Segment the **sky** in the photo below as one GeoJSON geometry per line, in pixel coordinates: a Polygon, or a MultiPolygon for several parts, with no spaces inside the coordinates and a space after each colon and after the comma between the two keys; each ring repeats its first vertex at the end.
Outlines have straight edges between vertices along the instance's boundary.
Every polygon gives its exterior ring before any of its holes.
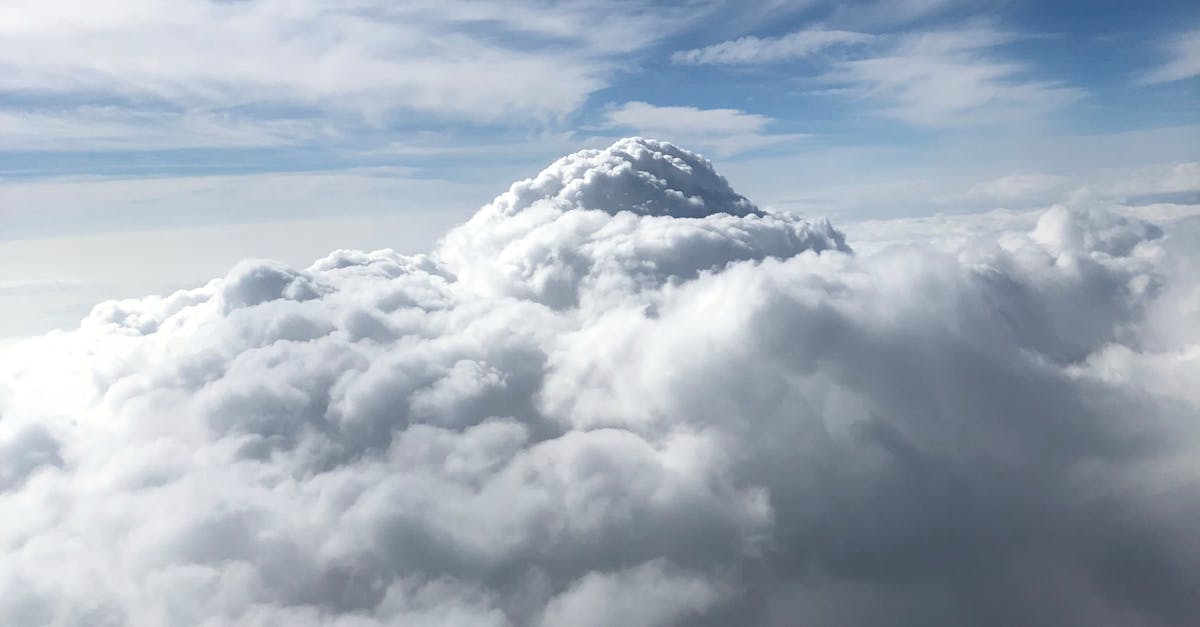
{"type": "Polygon", "coordinates": [[[0,624],[20,627],[580,625],[601,626],[1194,625],[1200,604],[1200,229],[1200,9],[1187,3],[906,0],[895,2],[378,2],[371,0],[115,0],[101,3],[7,0],[0,9],[0,624]]]}
{"type": "MultiPolygon", "coordinates": [[[[47,253],[36,276],[0,276],[2,292],[94,285],[87,297],[167,287],[149,279],[113,279],[117,266],[91,271],[125,254],[120,244],[132,233],[160,232],[183,257],[205,260],[196,281],[246,255],[259,254],[301,263],[337,246],[386,246],[373,222],[437,225],[420,235],[392,240],[395,248],[418,249],[509,185],[564,154],[634,134],[670,140],[720,161],[722,172],[760,205],[843,220],[1028,208],[1076,198],[1195,198],[1195,171],[1172,168],[1200,160],[1196,77],[1200,69],[1200,13],[1191,2],[1024,2],[1013,0],[905,0],[897,2],[486,2],[161,1],[129,0],[86,6],[62,1],[12,0],[0,12],[0,257],[23,256],[29,239],[47,253]],[[298,243],[254,241],[255,224],[291,222],[298,243]],[[213,226],[234,234],[224,246],[194,246],[184,229],[202,240],[213,226]],[[97,245],[107,252],[84,259],[80,251],[97,245]]],[[[84,296],[59,296],[73,302],[57,321],[77,319],[84,296]]],[[[40,327],[9,320],[5,336],[40,327]]],[[[57,315],[46,309],[22,318],[57,315]]]]}

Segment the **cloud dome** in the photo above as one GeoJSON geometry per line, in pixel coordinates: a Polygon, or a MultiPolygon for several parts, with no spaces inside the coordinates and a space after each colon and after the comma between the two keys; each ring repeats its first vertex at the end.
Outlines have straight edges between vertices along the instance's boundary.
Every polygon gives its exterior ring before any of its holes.
{"type": "Polygon", "coordinates": [[[602,284],[596,294],[660,286],[668,281],[694,278],[699,273],[736,261],[791,257],[801,253],[828,250],[850,252],[843,235],[823,219],[814,221],[764,212],[733,190],[707,159],[668,143],[636,137],[620,140],[604,150],[584,150],[558,160],[533,178],[518,182],[445,237],[433,254],[457,277],[460,286],[530,298],[557,307],[578,305],[582,283],[602,284]]]}

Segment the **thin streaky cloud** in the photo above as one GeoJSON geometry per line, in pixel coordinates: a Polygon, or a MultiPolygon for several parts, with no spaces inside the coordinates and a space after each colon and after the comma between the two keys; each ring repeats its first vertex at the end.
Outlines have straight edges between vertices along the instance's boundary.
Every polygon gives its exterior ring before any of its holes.
{"type": "Polygon", "coordinates": [[[128,151],[191,148],[236,148],[290,146],[336,137],[337,132],[330,123],[312,119],[263,119],[220,112],[139,110],[112,106],[84,106],[75,108],[51,110],[0,110],[0,135],[4,136],[5,147],[10,150],[47,151],[128,151]]]}
{"type": "Polygon", "coordinates": [[[0,89],[37,95],[160,103],[179,108],[202,109],[283,103],[378,117],[407,109],[455,119],[486,121],[507,118],[543,119],[571,112],[593,91],[607,85],[621,55],[642,48],[672,30],[674,12],[637,4],[617,15],[589,2],[564,4],[471,2],[466,4],[358,2],[341,6],[312,0],[293,2],[214,3],[198,0],[126,0],[103,5],[17,0],[0,17],[0,89]]]}
{"type": "Polygon", "coordinates": [[[657,106],[642,102],[635,102],[626,103],[609,111],[607,118],[610,124],[638,127],[677,130],[691,129],[712,133],[757,133],[772,121],[769,117],[728,108],[705,109],[689,106],[657,106]]]}
{"type": "Polygon", "coordinates": [[[1168,60],[1142,77],[1139,82],[1143,84],[1160,84],[1189,79],[1200,75],[1200,28],[1174,36],[1165,46],[1169,56],[1168,60]]]}
{"type": "Polygon", "coordinates": [[[868,56],[836,62],[823,78],[824,82],[849,91],[844,92],[867,103],[880,115],[923,127],[949,127],[995,123],[1031,123],[1086,96],[1086,90],[1059,81],[1033,78],[1036,69],[1027,62],[1007,58],[995,49],[1016,39],[1013,35],[989,29],[964,30],[921,33],[902,36],[889,48],[868,56]]]}
{"type": "Polygon", "coordinates": [[[729,155],[805,138],[805,134],[789,133],[770,133],[768,127],[774,120],[768,116],[728,108],[706,109],[689,106],[660,106],[638,101],[608,107],[605,122],[605,128],[628,130],[647,136],[666,137],[698,147],[721,156],[729,155]]]}
{"type": "Polygon", "coordinates": [[[707,64],[732,65],[779,62],[811,56],[832,47],[867,43],[875,39],[871,34],[839,30],[802,30],[778,37],[766,38],[748,36],[696,49],[675,52],[670,59],[675,63],[696,65],[707,64]]]}

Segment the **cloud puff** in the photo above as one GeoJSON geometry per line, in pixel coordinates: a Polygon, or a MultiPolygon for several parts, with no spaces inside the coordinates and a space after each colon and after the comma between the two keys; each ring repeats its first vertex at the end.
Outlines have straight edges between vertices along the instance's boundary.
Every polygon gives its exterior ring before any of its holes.
{"type": "Polygon", "coordinates": [[[590,92],[604,85],[619,56],[656,40],[674,14],[633,3],[620,16],[583,2],[551,6],[538,2],[472,2],[463,7],[425,1],[399,4],[369,0],[344,5],[308,0],[286,3],[269,0],[239,2],[120,0],[100,8],[56,1],[16,0],[2,11],[4,39],[0,44],[1,87],[35,94],[63,94],[90,101],[159,105],[173,112],[284,104],[302,110],[349,111],[375,117],[399,109],[479,120],[550,117],[574,110],[590,92]],[[529,44],[549,44],[547,55],[529,54],[529,44]],[[146,50],[154,50],[155,60],[146,61],[146,50]]]}
{"type": "Polygon", "coordinates": [[[703,158],[665,143],[634,138],[620,141],[605,150],[584,151],[561,159],[533,179],[517,183],[443,240],[436,254],[456,279],[456,284],[490,294],[508,294],[559,307],[630,292],[697,277],[699,273],[742,260],[792,256],[806,250],[847,249],[843,236],[826,221],[811,221],[764,213],[730,187],[703,158]]]}
{"type": "Polygon", "coordinates": [[[0,111],[0,130],[8,139],[5,146],[7,150],[52,151],[77,149],[84,145],[89,150],[148,150],[178,148],[247,147],[280,146],[303,143],[335,135],[331,125],[309,120],[273,120],[257,121],[224,114],[195,112],[179,113],[136,111],[109,106],[105,107],[79,107],[72,110],[0,111]]]}
{"type": "Polygon", "coordinates": [[[249,260],[202,287],[160,297],[102,303],[77,329],[0,346],[0,546],[0,622],[13,625],[754,624],[1038,624],[1181,624],[1200,611],[1193,592],[1200,579],[1200,543],[1195,538],[1199,398],[1186,382],[1200,371],[1195,244],[1200,228],[1186,220],[1159,227],[1125,215],[1052,209],[1031,232],[1010,231],[949,247],[914,244],[855,254],[830,224],[766,212],[733,191],[704,158],[668,144],[636,138],[563,158],[499,196],[425,255],[339,250],[305,269],[249,260]]]}

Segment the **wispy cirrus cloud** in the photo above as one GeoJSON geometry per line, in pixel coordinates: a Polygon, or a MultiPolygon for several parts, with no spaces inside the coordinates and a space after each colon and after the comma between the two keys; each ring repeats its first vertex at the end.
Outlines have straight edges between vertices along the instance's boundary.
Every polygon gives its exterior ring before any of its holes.
{"type": "Polygon", "coordinates": [[[987,27],[964,27],[955,29],[925,30],[880,35],[845,30],[802,30],[774,38],[745,37],[672,54],[672,61],[678,64],[707,65],[767,65],[783,61],[806,61],[802,73],[816,76],[831,88],[817,92],[852,98],[867,105],[870,112],[918,126],[947,127],[1000,122],[1029,121],[1083,98],[1085,90],[1056,81],[1036,79],[1033,64],[1002,54],[1000,49],[1019,40],[1017,35],[987,27]],[[837,56],[820,54],[837,50],[837,56]]]}
{"type": "Polygon", "coordinates": [[[68,109],[0,110],[0,135],[4,136],[5,149],[31,151],[112,151],[199,148],[232,148],[286,146],[335,137],[336,132],[332,124],[312,119],[259,119],[249,116],[210,111],[183,111],[175,112],[133,109],[113,106],[83,106],[68,109]]]}
{"type": "Polygon", "coordinates": [[[778,37],[763,38],[748,36],[695,49],[675,52],[670,59],[675,63],[697,65],[704,64],[718,64],[729,65],[778,62],[811,56],[832,47],[866,43],[873,40],[874,36],[864,33],[840,30],[811,29],[798,31],[778,37]]]}
{"type": "Polygon", "coordinates": [[[771,134],[766,129],[774,120],[768,116],[728,108],[704,109],[688,106],[658,106],[634,100],[608,109],[605,121],[608,127],[632,130],[640,134],[671,138],[676,141],[683,141],[718,155],[727,155],[803,138],[804,134],[771,134]]]}
{"type": "MultiPolygon", "coordinates": [[[[0,7],[0,91],[18,95],[27,128],[56,127],[52,135],[97,112],[94,107],[128,112],[131,125],[152,116],[154,127],[180,126],[175,136],[180,144],[246,142],[244,129],[231,133],[227,125],[197,122],[207,115],[279,120],[302,114],[315,118],[350,116],[381,127],[399,115],[478,123],[538,123],[572,113],[593,91],[606,86],[625,57],[688,23],[686,15],[640,2],[628,2],[619,13],[589,1],[560,3],[471,1],[450,4],[425,0],[400,4],[371,0],[348,3],[264,0],[240,2],[121,0],[97,4],[50,1],[15,0],[0,7]],[[61,123],[35,111],[49,108],[61,111],[61,123]]],[[[144,143],[145,131],[135,131],[113,138],[114,143],[144,143]]],[[[99,125],[112,129],[109,119],[99,125]]]]}
{"type": "Polygon", "coordinates": [[[940,127],[1009,122],[1027,123],[1085,97],[1085,90],[1056,81],[1032,78],[1034,67],[1022,61],[1008,59],[996,49],[1016,41],[1015,35],[990,29],[968,29],[916,33],[897,37],[892,45],[873,54],[835,63],[823,77],[825,81],[841,88],[842,92],[870,103],[876,113],[918,126],[940,127]]]}
{"type": "Polygon", "coordinates": [[[1169,57],[1167,61],[1141,77],[1140,82],[1144,84],[1159,84],[1188,79],[1200,75],[1200,28],[1182,33],[1170,38],[1165,47],[1169,57]]]}

